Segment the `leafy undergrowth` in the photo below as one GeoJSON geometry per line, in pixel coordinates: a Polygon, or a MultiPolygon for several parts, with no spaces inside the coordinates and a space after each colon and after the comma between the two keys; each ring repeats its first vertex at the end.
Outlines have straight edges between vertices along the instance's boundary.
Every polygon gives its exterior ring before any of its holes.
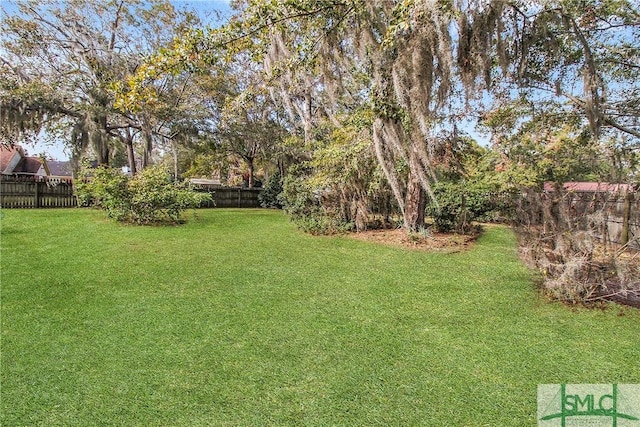
{"type": "Polygon", "coordinates": [[[534,287],[534,275],[518,259],[514,234],[506,228],[490,226],[471,249],[453,254],[405,250],[339,236],[315,237],[298,232],[278,210],[201,210],[184,225],[176,227],[130,227],[104,220],[99,211],[75,210],[5,210],[2,222],[2,329],[0,425],[115,425],[140,426],[157,425],[203,426],[220,425],[515,426],[536,425],[536,392],[538,383],[640,383],[638,333],[640,314],[635,310],[612,306],[602,311],[545,302],[534,287]]]}

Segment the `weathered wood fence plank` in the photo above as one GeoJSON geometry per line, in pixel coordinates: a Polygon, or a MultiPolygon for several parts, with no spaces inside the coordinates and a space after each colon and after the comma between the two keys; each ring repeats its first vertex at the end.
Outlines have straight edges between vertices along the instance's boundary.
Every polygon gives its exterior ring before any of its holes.
{"type": "Polygon", "coordinates": [[[208,202],[202,205],[203,208],[211,208],[215,207],[220,208],[260,208],[260,203],[258,198],[263,189],[236,188],[234,187],[217,187],[215,188],[193,188],[197,191],[206,192],[212,195],[213,202],[208,202]]]}
{"type": "Polygon", "coordinates": [[[569,194],[564,198],[564,202],[572,214],[574,221],[588,221],[590,215],[601,215],[606,226],[603,232],[602,240],[622,245],[627,244],[636,249],[640,249],[640,200],[635,193],[606,193],[574,192],[569,194]]]}
{"type": "Polygon", "coordinates": [[[44,177],[33,177],[23,178],[7,177],[3,176],[0,180],[0,207],[5,208],[52,208],[75,207],[77,203],[74,193],[73,183],[71,180],[51,179],[44,177]]]}

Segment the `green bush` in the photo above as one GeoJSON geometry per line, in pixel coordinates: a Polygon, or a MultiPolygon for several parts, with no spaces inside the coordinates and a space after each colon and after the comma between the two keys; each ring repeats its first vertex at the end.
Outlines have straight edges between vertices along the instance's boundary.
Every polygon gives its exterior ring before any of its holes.
{"type": "Polygon", "coordinates": [[[94,206],[106,211],[109,216],[120,221],[125,220],[130,209],[129,203],[130,195],[128,188],[128,184],[129,178],[118,169],[105,166],[99,166],[98,168],[92,169],[85,168],[81,174],[85,178],[76,185],[76,195],[79,206],[94,206]]]}
{"type": "Polygon", "coordinates": [[[501,221],[508,218],[512,209],[508,192],[499,190],[487,184],[462,182],[455,183],[449,182],[442,182],[435,185],[433,189],[437,203],[433,201],[427,206],[426,214],[433,219],[437,232],[450,232],[467,233],[473,230],[472,221],[492,222],[501,221]]]}
{"type": "Polygon", "coordinates": [[[281,195],[283,188],[283,181],[279,171],[278,173],[271,175],[267,181],[262,192],[259,194],[258,199],[260,203],[263,208],[275,208],[280,209],[282,208],[281,195]]]}
{"type": "Polygon", "coordinates": [[[76,193],[81,205],[94,205],[106,211],[108,216],[122,222],[141,224],[166,223],[180,223],[181,215],[185,209],[198,207],[204,202],[212,198],[209,194],[196,192],[187,188],[184,184],[171,182],[169,173],[165,168],[158,166],[152,166],[145,169],[132,178],[125,177],[119,170],[107,167],[100,167],[92,171],[92,178],[77,186],[76,193]]]}
{"type": "Polygon", "coordinates": [[[283,208],[293,222],[303,231],[314,234],[326,234],[339,233],[349,231],[354,228],[354,224],[332,209],[323,207],[321,200],[325,197],[324,190],[316,188],[309,183],[310,180],[303,174],[297,176],[298,170],[285,178],[281,198],[283,204],[283,208]]]}

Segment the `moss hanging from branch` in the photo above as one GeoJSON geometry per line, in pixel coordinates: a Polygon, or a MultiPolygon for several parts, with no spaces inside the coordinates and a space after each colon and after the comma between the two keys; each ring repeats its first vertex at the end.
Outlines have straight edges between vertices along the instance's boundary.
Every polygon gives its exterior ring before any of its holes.
{"type": "Polygon", "coordinates": [[[0,142],[4,143],[13,144],[22,139],[32,139],[40,132],[45,122],[50,115],[48,111],[40,106],[30,106],[20,100],[10,99],[0,101],[0,142]]]}

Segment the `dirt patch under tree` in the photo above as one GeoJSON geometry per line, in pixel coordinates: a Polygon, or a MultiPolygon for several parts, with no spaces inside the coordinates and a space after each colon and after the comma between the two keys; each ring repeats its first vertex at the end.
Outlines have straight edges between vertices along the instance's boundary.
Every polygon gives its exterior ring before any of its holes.
{"type": "Polygon", "coordinates": [[[481,232],[478,231],[470,235],[463,235],[451,233],[438,233],[430,231],[408,233],[402,229],[383,229],[381,230],[371,230],[354,233],[350,233],[348,236],[354,239],[381,244],[389,246],[414,250],[438,252],[451,253],[459,252],[469,249],[475,242],[481,232]]]}

